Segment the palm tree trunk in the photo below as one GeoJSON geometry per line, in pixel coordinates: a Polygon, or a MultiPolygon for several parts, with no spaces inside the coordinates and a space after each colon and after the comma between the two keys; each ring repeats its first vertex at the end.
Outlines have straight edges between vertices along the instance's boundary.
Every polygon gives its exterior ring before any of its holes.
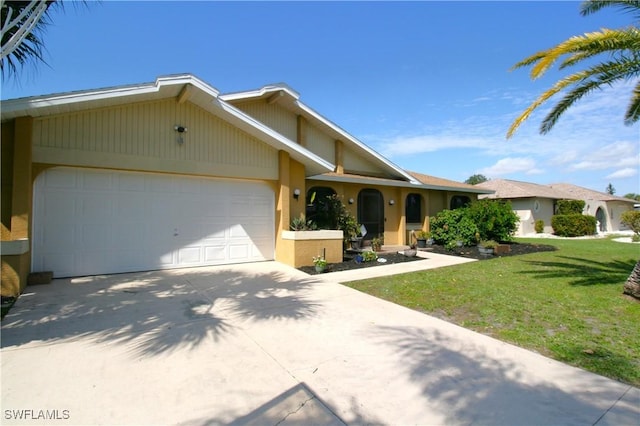
{"type": "Polygon", "coordinates": [[[636,264],[630,275],[627,280],[624,286],[623,293],[630,295],[640,300],[640,259],[636,264]]]}

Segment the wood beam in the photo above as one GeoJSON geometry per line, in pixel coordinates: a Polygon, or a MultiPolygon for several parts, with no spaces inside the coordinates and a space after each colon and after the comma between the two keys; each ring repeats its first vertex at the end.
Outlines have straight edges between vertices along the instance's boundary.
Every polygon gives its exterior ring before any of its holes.
{"type": "Polygon", "coordinates": [[[297,117],[297,141],[296,141],[299,145],[304,146],[306,147],[307,143],[306,132],[306,120],[303,116],[299,115],[297,117]]]}
{"type": "Polygon", "coordinates": [[[336,173],[340,174],[344,174],[344,145],[342,141],[340,140],[335,140],[335,155],[336,173]]]}
{"type": "Polygon", "coordinates": [[[284,92],[281,90],[280,90],[267,98],[267,103],[271,105],[272,104],[276,103],[280,98],[284,96],[284,92]]]}
{"type": "Polygon", "coordinates": [[[177,97],[177,101],[179,105],[187,101],[191,97],[192,91],[192,87],[194,87],[190,84],[185,84],[181,91],[180,92],[177,97]]]}

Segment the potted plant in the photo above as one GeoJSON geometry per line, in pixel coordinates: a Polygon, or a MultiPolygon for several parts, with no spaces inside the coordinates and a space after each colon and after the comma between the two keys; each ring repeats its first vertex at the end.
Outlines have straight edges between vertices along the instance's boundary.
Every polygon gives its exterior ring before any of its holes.
{"type": "Polygon", "coordinates": [[[327,262],[325,258],[322,256],[316,256],[318,257],[313,257],[313,261],[315,268],[316,272],[320,273],[324,272],[327,266],[327,262]]]}
{"type": "Polygon", "coordinates": [[[415,233],[418,248],[426,248],[428,242],[430,241],[430,244],[433,244],[432,233],[427,231],[420,230],[415,233]]]}
{"type": "Polygon", "coordinates": [[[497,245],[497,242],[493,240],[488,240],[484,241],[481,241],[478,246],[479,253],[488,255],[494,253],[494,250],[497,245]]]}
{"type": "Polygon", "coordinates": [[[380,251],[384,242],[384,238],[383,236],[379,236],[379,237],[374,238],[371,240],[371,244],[373,251],[380,251]]]}

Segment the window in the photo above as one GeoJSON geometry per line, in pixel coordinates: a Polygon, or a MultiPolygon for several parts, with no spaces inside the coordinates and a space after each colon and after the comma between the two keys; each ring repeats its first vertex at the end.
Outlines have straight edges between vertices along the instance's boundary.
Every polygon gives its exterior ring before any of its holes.
{"type": "Polygon", "coordinates": [[[453,210],[455,209],[464,207],[471,202],[470,198],[468,196],[464,196],[456,195],[458,196],[453,196],[450,203],[450,209],[453,210]]]}
{"type": "Polygon", "coordinates": [[[407,223],[422,223],[422,215],[421,211],[422,201],[422,196],[419,194],[412,193],[407,195],[406,202],[405,214],[407,223]]]}
{"type": "Polygon", "coordinates": [[[336,191],[329,187],[312,187],[307,191],[306,198],[306,207],[305,214],[307,220],[313,220],[320,228],[330,226],[327,222],[328,220],[326,212],[327,206],[326,202],[328,197],[336,195],[336,191]],[[313,202],[311,201],[313,197],[313,202]]]}

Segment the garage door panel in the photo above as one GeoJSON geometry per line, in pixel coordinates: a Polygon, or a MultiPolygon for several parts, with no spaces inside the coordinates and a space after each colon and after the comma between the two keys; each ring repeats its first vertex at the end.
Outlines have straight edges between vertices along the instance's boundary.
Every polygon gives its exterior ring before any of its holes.
{"type": "Polygon", "coordinates": [[[74,245],[76,232],[73,224],[59,224],[56,226],[50,226],[40,231],[34,238],[39,238],[50,247],[66,247],[74,245]]]}
{"type": "Polygon", "coordinates": [[[231,243],[229,246],[229,256],[230,260],[235,261],[246,261],[251,260],[249,256],[250,252],[247,244],[241,244],[243,243],[238,244],[231,243]]]}
{"type": "Polygon", "coordinates": [[[145,193],[146,187],[146,180],[144,175],[123,174],[119,175],[117,184],[119,192],[134,192],[145,193]]]}
{"type": "Polygon", "coordinates": [[[34,194],[33,270],[53,270],[56,277],[207,265],[273,259],[275,234],[274,225],[274,193],[267,185],[245,182],[128,172],[57,168],[46,171],[37,178],[34,194]]]}
{"type": "Polygon", "coordinates": [[[43,200],[43,207],[41,212],[39,212],[41,216],[45,216],[47,223],[53,224],[74,223],[76,214],[76,201],[67,194],[62,193],[57,195],[49,194],[44,195],[43,200]]]}
{"type": "Polygon", "coordinates": [[[82,225],[79,241],[80,247],[83,250],[104,249],[113,247],[112,228],[111,224],[97,223],[88,224],[82,225]]]}
{"type": "Polygon", "coordinates": [[[224,263],[227,257],[226,254],[226,243],[222,243],[218,244],[206,244],[204,247],[204,262],[212,264],[224,263]]]}
{"type": "Polygon", "coordinates": [[[74,189],[78,187],[77,180],[78,175],[76,169],[69,169],[57,168],[55,169],[51,169],[46,171],[46,176],[42,178],[42,182],[44,186],[52,188],[61,188],[74,189]]]}
{"type": "Polygon", "coordinates": [[[112,211],[111,207],[114,201],[112,196],[99,196],[83,194],[83,199],[80,200],[78,214],[83,217],[77,219],[83,222],[86,221],[101,222],[108,221],[112,215],[112,211]]]}
{"type": "Polygon", "coordinates": [[[190,247],[182,247],[178,249],[178,262],[181,264],[191,264],[196,265],[201,264],[203,260],[202,257],[202,247],[198,246],[194,246],[190,247]]]}
{"type": "Polygon", "coordinates": [[[90,174],[82,173],[82,189],[93,192],[108,192],[112,191],[113,187],[113,183],[114,177],[113,173],[107,172],[94,171],[90,174]]]}

